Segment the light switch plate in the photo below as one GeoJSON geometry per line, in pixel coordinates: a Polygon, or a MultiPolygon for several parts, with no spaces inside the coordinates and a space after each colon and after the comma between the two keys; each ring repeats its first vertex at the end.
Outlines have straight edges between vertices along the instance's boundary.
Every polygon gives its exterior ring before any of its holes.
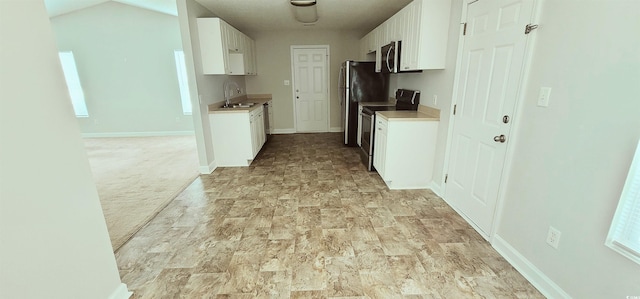
{"type": "Polygon", "coordinates": [[[541,87],[540,90],[538,98],[537,105],[541,107],[548,107],[549,105],[549,97],[550,99],[551,88],[549,87],[541,87]]]}

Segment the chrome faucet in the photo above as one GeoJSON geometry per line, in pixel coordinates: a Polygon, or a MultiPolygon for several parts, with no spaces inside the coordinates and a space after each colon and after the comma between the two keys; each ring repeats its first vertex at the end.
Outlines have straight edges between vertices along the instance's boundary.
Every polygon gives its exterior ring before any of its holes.
{"type": "Polygon", "coordinates": [[[226,106],[229,106],[230,102],[229,102],[232,95],[233,95],[233,91],[238,91],[239,93],[239,88],[238,84],[234,81],[230,80],[226,80],[223,84],[224,95],[225,103],[226,106]],[[235,89],[231,91],[231,92],[228,96],[228,91],[230,86],[235,87],[235,89]]]}

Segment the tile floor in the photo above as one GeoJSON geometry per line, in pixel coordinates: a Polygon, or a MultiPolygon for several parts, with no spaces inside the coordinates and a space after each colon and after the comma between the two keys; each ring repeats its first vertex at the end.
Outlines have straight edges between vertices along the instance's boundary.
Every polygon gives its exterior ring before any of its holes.
{"type": "Polygon", "coordinates": [[[428,190],[389,191],[376,172],[369,173],[359,161],[358,149],[343,147],[340,133],[315,134],[275,135],[249,168],[218,168],[212,175],[202,175],[115,254],[122,279],[134,293],[133,298],[545,298],[440,198],[428,190]]]}

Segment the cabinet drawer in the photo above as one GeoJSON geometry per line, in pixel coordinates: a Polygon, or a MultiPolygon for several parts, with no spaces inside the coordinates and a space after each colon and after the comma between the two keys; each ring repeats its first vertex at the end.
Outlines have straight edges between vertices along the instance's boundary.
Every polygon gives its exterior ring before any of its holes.
{"type": "Polygon", "coordinates": [[[384,120],[379,117],[376,117],[376,122],[375,126],[377,131],[382,131],[387,132],[388,122],[384,120]]]}

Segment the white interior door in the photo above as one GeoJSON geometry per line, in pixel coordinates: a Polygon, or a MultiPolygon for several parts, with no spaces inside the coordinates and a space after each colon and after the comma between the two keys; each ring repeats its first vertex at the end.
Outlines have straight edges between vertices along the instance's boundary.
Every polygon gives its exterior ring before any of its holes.
{"type": "Polygon", "coordinates": [[[516,100],[519,90],[527,36],[524,30],[532,15],[533,0],[481,0],[468,4],[466,27],[461,68],[458,74],[458,85],[447,183],[445,195],[448,201],[468,218],[488,237],[491,232],[499,188],[516,100]]]}
{"type": "Polygon", "coordinates": [[[296,124],[296,128],[298,132],[327,132],[329,128],[328,105],[327,59],[328,55],[328,48],[292,48],[292,55],[294,78],[294,101],[296,124]]]}

